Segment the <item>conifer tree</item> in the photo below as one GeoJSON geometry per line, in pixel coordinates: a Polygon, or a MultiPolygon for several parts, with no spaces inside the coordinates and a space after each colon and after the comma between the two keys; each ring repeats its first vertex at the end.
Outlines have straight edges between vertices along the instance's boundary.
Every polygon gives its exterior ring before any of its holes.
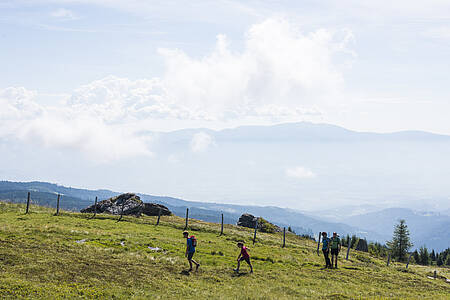
{"type": "Polygon", "coordinates": [[[405,261],[407,252],[413,245],[410,241],[409,235],[409,231],[407,226],[405,220],[401,219],[395,227],[392,240],[387,243],[387,247],[388,246],[394,258],[395,258],[399,261],[405,261]]]}
{"type": "Polygon", "coordinates": [[[436,261],[436,255],[434,249],[432,249],[432,253],[431,251],[430,257],[432,261],[436,261]]]}
{"type": "Polygon", "coordinates": [[[426,247],[422,246],[419,251],[420,260],[420,264],[425,265],[429,265],[429,258],[430,258],[428,250],[426,247]]]}
{"type": "Polygon", "coordinates": [[[352,235],[350,243],[350,248],[354,248],[356,245],[357,238],[356,235],[352,235]]]}
{"type": "Polygon", "coordinates": [[[417,250],[415,250],[413,254],[413,257],[416,264],[420,264],[420,258],[419,254],[417,250]]]}
{"type": "Polygon", "coordinates": [[[437,266],[442,266],[443,264],[442,255],[438,255],[437,258],[437,263],[436,261],[437,266]]]}

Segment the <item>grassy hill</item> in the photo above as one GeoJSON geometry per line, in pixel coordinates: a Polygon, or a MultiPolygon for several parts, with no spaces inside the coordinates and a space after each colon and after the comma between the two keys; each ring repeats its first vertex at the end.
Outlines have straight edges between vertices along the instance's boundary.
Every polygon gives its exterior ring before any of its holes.
{"type": "Polygon", "coordinates": [[[450,278],[450,269],[437,268],[439,279],[428,279],[434,268],[413,265],[406,271],[404,265],[395,263],[386,268],[386,262],[366,253],[352,252],[350,261],[343,260],[345,249],[341,255],[340,268],[336,270],[322,269],[324,259],[316,253],[316,242],[288,234],[286,248],[281,248],[281,234],[258,234],[257,244],[251,245],[252,230],[225,224],[225,235],[219,236],[219,225],[192,220],[189,229],[198,238],[199,244],[196,258],[202,264],[199,271],[186,276],[187,262],[184,257],[185,241],[181,238],[185,220],[176,216],[162,217],[160,225],[155,227],[155,217],[124,217],[121,222],[117,222],[117,216],[100,215],[91,220],[89,215],[65,212],[58,216],[53,216],[54,210],[33,205],[31,214],[25,215],[23,205],[0,202],[0,298],[59,298],[63,297],[161,299],[189,298],[212,299],[287,299],[291,298],[338,299],[379,297],[444,299],[450,295],[450,286],[443,277],[450,278]],[[235,274],[232,270],[239,252],[235,243],[244,239],[249,245],[255,271],[254,275],[245,273],[247,265],[243,264],[241,274],[235,274]],[[159,251],[150,250],[148,246],[163,249],[159,251]]]}

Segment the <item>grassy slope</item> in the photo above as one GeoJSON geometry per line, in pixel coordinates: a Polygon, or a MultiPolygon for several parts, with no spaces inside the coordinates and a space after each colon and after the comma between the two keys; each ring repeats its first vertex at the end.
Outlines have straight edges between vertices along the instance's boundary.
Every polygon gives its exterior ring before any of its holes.
{"type": "MultiPolygon", "coordinates": [[[[218,236],[219,225],[192,220],[190,229],[200,241],[196,258],[202,264],[199,272],[188,276],[181,273],[188,267],[184,255],[185,243],[181,236],[184,220],[177,217],[163,217],[159,227],[154,226],[155,217],[132,218],[128,216],[118,224],[113,216],[99,216],[95,219],[88,219],[87,215],[68,213],[53,217],[53,210],[32,205],[32,213],[24,215],[24,205],[0,203],[0,298],[34,297],[39,298],[69,297],[168,298],[194,297],[215,299],[222,298],[250,299],[255,298],[275,299],[304,297],[309,298],[357,298],[378,297],[443,299],[450,296],[450,285],[442,280],[431,280],[426,277],[431,274],[432,268],[413,266],[405,273],[404,265],[396,264],[386,267],[384,262],[365,253],[352,252],[350,261],[341,260],[339,270],[322,270],[323,259],[315,253],[316,243],[289,234],[287,248],[280,248],[281,234],[260,234],[256,245],[249,245],[256,273],[238,276],[232,272],[239,251],[234,243],[239,240],[250,241],[252,234],[251,230],[225,225],[225,236],[218,236]],[[148,246],[163,248],[163,252],[153,252],[148,246]],[[82,239],[87,239],[86,243],[75,243],[82,239]],[[119,245],[124,240],[125,246],[119,245]]],[[[437,273],[450,278],[450,269],[440,268],[437,273]]],[[[244,262],[242,271],[248,270],[244,262]]]]}

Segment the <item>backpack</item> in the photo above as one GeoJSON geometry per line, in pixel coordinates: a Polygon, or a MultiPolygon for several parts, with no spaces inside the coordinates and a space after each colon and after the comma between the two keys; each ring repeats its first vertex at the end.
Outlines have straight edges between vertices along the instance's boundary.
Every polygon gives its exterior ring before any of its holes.
{"type": "Polygon", "coordinates": [[[197,238],[196,240],[195,236],[191,236],[190,238],[192,242],[192,246],[195,247],[197,246],[197,238]]]}

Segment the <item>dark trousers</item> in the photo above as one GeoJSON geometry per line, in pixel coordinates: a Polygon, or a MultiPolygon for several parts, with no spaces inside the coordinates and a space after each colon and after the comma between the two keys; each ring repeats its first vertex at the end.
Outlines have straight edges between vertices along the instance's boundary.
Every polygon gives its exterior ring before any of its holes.
{"type": "Polygon", "coordinates": [[[326,267],[330,267],[332,266],[331,263],[329,256],[329,250],[322,250],[324,255],[326,266],[326,267]]]}

